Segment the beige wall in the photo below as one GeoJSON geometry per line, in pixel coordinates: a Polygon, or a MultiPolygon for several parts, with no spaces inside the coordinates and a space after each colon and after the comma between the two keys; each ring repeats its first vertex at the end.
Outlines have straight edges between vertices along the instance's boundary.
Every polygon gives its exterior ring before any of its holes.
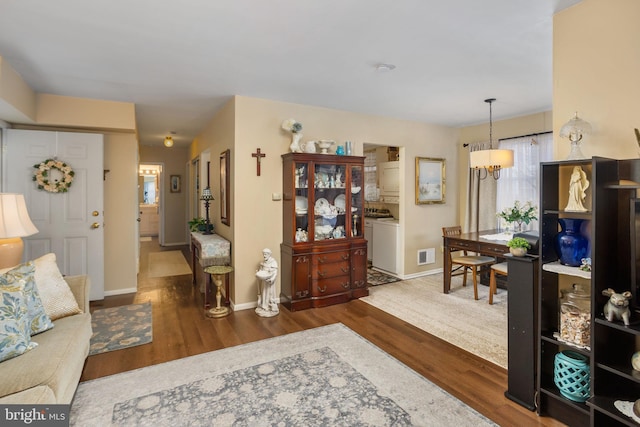
{"type": "Polygon", "coordinates": [[[187,163],[189,159],[189,148],[179,148],[175,146],[170,148],[162,147],[140,146],[140,163],[162,163],[164,166],[162,178],[164,191],[162,195],[162,202],[164,210],[164,244],[167,246],[188,244],[189,240],[187,223],[190,218],[187,217],[188,197],[189,192],[188,183],[188,172],[187,163]],[[182,184],[181,193],[170,193],[170,175],[180,175],[182,184]]]}
{"type": "Polygon", "coordinates": [[[0,56],[0,119],[4,120],[8,122],[19,120],[23,122],[31,123],[35,121],[36,113],[36,95],[33,91],[6,60],[0,56]]]}
{"type": "Polygon", "coordinates": [[[137,291],[137,227],[138,205],[137,182],[137,159],[138,155],[137,140],[134,134],[105,134],[104,145],[104,168],[110,171],[105,175],[104,188],[104,215],[105,221],[104,236],[105,296],[137,291]]]}
{"type": "MultiPolygon", "coordinates": [[[[558,134],[560,127],[570,119],[576,111],[593,126],[593,134],[585,137],[581,148],[586,157],[599,156],[615,158],[637,158],[639,151],[633,128],[640,128],[640,20],[640,0],[584,0],[578,4],[555,15],[554,19],[553,70],[554,91],[553,98],[553,117],[554,131],[558,134]]],[[[557,136],[554,138],[556,159],[565,159],[569,152],[569,142],[557,136]]]]}
{"type": "Polygon", "coordinates": [[[254,273],[262,257],[261,249],[270,247],[280,263],[280,244],[282,240],[282,201],[272,201],[272,193],[282,193],[282,166],[281,155],[289,151],[290,134],[281,129],[282,120],[293,117],[303,124],[303,140],[332,139],[342,143],[346,140],[354,141],[354,155],[362,155],[363,142],[403,147],[400,155],[403,166],[401,189],[404,200],[399,209],[405,253],[404,275],[412,275],[430,269],[437,269],[442,267],[441,253],[437,250],[437,263],[421,268],[417,267],[417,250],[429,247],[439,248],[441,244],[441,225],[457,213],[455,191],[444,205],[415,205],[415,157],[438,157],[447,159],[447,186],[454,189],[458,186],[456,154],[457,129],[302,105],[238,96],[220,111],[192,145],[192,157],[211,147],[214,156],[230,146],[232,150],[232,194],[232,234],[228,234],[224,226],[216,225],[218,232],[232,241],[235,285],[231,292],[234,303],[241,306],[255,303],[257,291],[254,273]],[[256,160],[251,155],[258,147],[267,156],[262,159],[261,176],[256,176],[256,160]],[[234,123],[235,135],[230,134],[228,125],[234,123]]]}
{"type": "MultiPolygon", "coordinates": [[[[458,170],[461,172],[458,178],[460,183],[456,194],[459,211],[457,217],[460,224],[464,224],[467,205],[467,181],[469,169],[469,148],[463,146],[464,144],[487,141],[489,140],[489,122],[477,125],[465,127],[460,129],[460,138],[458,146],[458,170]]],[[[493,133],[494,148],[497,148],[497,144],[499,139],[544,132],[552,131],[552,112],[543,112],[535,114],[493,122],[492,134],[493,133]]]]}

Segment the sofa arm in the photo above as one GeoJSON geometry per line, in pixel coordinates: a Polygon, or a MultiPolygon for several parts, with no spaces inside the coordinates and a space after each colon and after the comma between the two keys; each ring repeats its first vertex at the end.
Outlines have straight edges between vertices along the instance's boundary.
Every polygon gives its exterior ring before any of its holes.
{"type": "Polygon", "coordinates": [[[78,275],[76,276],[65,276],[64,278],[71,290],[74,296],[78,303],[79,308],[84,312],[89,312],[89,302],[90,280],[89,276],[85,275],[78,275]]]}

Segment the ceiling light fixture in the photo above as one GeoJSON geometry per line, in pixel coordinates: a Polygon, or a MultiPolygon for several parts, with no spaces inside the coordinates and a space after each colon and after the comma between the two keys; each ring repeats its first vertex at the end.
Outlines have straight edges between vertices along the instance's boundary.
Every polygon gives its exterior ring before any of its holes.
{"type": "Polygon", "coordinates": [[[172,136],[166,136],[164,140],[164,145],[167,147],[172,147],[174,144],[174,140],[173,142],[172,136]]]}
{"type": "Polygon", "coordinates": [[[492,103],[497,99],[491,98],[484,101],[489,104],[490,112],[489,130],[490,138],[488,150],[479,150],[470,152],[470,166],[476,170],[479,178],[484,179],[490,175],[496,180],[500,178],[500,173],[501,169],[508,168],[513,166],[513,151],[505,149],[493,149],[492,145],[492,103]]]}
{"type": "Polygon", "coordinates": [[[592,129],[591,124],[578,117],[578,113],[576,112],[574,117],[561,127],[560,132],[560,137],[568,138],[571,143],[571,150],[567,160],[577,160],[586,158],[581,151],[580,145],[583,135],[592,133],[592,129]]]}
{"type": "Polygon", "coordinates": [[[397,67],[396,66],[392,64],[380,63],[375,66],[376,71],[381,72],[388,72],[393,70],[397,67]]]}

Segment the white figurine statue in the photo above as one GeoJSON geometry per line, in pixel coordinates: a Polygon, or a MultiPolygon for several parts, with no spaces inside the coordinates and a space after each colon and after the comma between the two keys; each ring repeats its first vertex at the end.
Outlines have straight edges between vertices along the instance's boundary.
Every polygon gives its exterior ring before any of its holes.
{"type": "Polygon", "coordinates": [[[585,173],[580,166],[574,166],[570,181],[568,203],[564,211],[583,212],[587,211],[583,204],[583,202],[586,196],[586,190],[589,186],[589,181],[588,181],[585,173]]]}
{"type": "Polygon", "coordinates": [[[256,273],[259,283],[258,305],[255,311],[260,317],[271,317],[279,314],[279,309],[278,304],[279,300],[276,291],[276,287],[275,283],[278,271],[278,265],[276,260],[272,258],[270,249],[266,248],[263,251],[263,257],[264,261],[260,263],[260,267],[256,273]]]}

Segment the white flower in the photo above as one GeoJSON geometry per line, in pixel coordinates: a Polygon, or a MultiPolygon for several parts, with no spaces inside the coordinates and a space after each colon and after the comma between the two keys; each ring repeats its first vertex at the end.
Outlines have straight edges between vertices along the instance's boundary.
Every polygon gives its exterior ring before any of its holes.
{"type": "Polygon", "coordinates": [[[290,118],[292,119],[287,119],[283,121],[282,125],[282,129],[289,131],[293,133],[297,133],[301,131],[302,129],[302,125],[294,119],[290,118]]]}

